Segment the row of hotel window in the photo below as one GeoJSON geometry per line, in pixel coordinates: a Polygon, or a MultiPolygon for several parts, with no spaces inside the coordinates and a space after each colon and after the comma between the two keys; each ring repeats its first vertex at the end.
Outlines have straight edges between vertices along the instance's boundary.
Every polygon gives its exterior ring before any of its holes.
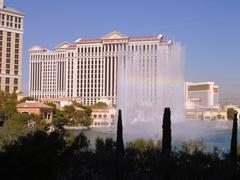
{"type": "Polygon", "coordinates": [[[90,47],[79,47],[78,49],[78,53],[93,53],[108,52],[125,51],[147,51],[151,50],[151,51],[155,50],[156,52],[157,48],[157,44],[138,45],[130,45],[126,46],[125,44],[123,45],[115,44],[111,44],[109,45],[90,47]]]}
{"type": "MultiPolygon", "coordinates": [[[[85,93],[90,94],[90,90],[91,92],[91,96],[93,96],[93,90],[94,92],[94,93],[101,92],[102,89],[103,91],[103,84],[99,84],[98,87],[95,85],[97,84],[95,84],[90,87],[88,83],[88,87],[85,86],[87,85],[81,86],[81,89],[78,89],[77,92],[85,93]]],[[[68,92],[70,92],[69,89],[70,91],[70,87],[68,84],[68,92]]],[[[73,92],[73,87],[71,84],[71,89],[73,92]]],[[[97,96],[97,94],[94,94],[94,96],[97,96]]],[[[78,87],[79,88],[80,88],[79,84],[78,87]]]]}
{"type": "Polygon", "coordinates": [[[63,94],[56,94],[54,91],[54,94],[41,94],[39,95],[35,94],[31,94],[30,96],[36,99],[47,98],[56,98],[66,96],[63,94]]]}
{"type": "MultiPolygon", "coordinates": [[[[11,49],[11,38],[12,34],[11,32],[7,32],[7,40],[6,57],[6,74],[10,74],[10,65],[11,49]]],[[[15,33],[15,52],[14,69],[14,74],[17,75],[18,73],[18,67],[19,69],[18,65],[19,51],[19,34],[17,33],[15,33]]],[[[2,48],[3,40],[2,42],[3,36],[3,31],[0,31],[0,74],[2,71],[2,48]]]]}
{"type": "MultiPolygon", "coordinates": [[[[98,87],[96,84],[92,84],[92,85],[91,87],[89,83],[87,87],[85,83],[84,87],[82,84],[81,87],[78,83],[77,87],[78,87],[77,93],[79,96],[80,92],[82,94],[90,95],[95,97],[96,96],[101,96],[101,91],[103,91],[103,84],[98,84],[98,87]]],[[[48,92],[50,92],[55,91],[56,87],[56,83],[50,83],[50,85],[48,81],[48,83],[44,83],[43,81],[43,91],[48,92]]],[[[70,92],[70,87],[68,84],[68,92],[70,92]]],[[[71,84],[71,89],[73,92],[73,87],[71,84]]]]}
{"type": "MultiPolygon", "coordinates": [[[[90,94],[90,91],[93,97],[93,92],[95,93],[99,92],[100,93],[102,89],[103,91],[103,85],[101,82],[99,85],[98,83],[98,87],[96,84],[90,84],[92,85],[88,84],[86,85],[87,84],[82,85],[81,83],[81,87],[78,83],[78,88],[82,87],[80,88],[82,89],[78,89],[77,91],[82,93],[86,93],[90,94]]],[[[48,92],[55,91],[56,85],[56,83],[43,82],[43,86],[44,90],[46,88],[45,92],[46,91],[50,91],[48,92]]],[[[69,84],[68,83],[68,92],[70,88],[69,84]]],[[[72,84],[71,87],[72,88],[73,88],[72,84]]],[[[94,95],[97,96],[97,94],[94,95]]]]}
{"type": "Polygon", "coordinates": [[[55,55],[31,55],[30,58],[33,59],[43,59],[41,58],[46,59],[50,59],[61,58],[65,58],[65,54],[57,54],[55,55]]]}
{"type": "Polygon", "coordinates": [[[0,13],[0,23],[3,27],[4,26],[13,28],[20,29],[22,28],[21,24],[22,22],[22,18],[14,16],[4,14],[0,13]]]}
{"type": "MultiPolygon", "coordinates": [[[[105,50],[103,47],[105,46],[91,47],[82,47],[78,48],[78,54],[83,53],[81,54],[88,53],[100,53],[104,50],[108,52],[115,52],[115,50],[132,51],[150,51],[157,50],[157,45],[149,44],[151,45],[130,45],[126,47],[127,46],[120,46],[118,47],[123,47],[118,49],[117,48],[118,46],[113,45],[106,46],[105,50]]],[[[62,58],[68,57],[66,55],[67,54],[57,54],[55,55],[30,55],[31,59],[37,59],[41,58],[45,59],[45,58],[49,59],[62,58]]],[[[70,53],[70,51],[67,55],[70,57],[74,57],[74,53],[70,53]]]]}
{"type": "MultiPolygon", "coordinates": [[[[5,80],[5,89],[3,89],[7,92],[9,92],[10,88],[9,86],[10,82],[10,78],[8,77],[6,77],[5,80]]],[[[12,79],[14,80],[14,92],[18,90],[18,79],[16,78],[12,79]]],[[[4,78],[0,77],[0,86],[1,86],[2,80],[4,78]]],[[[1,87],[0,88],[1,91],[1,87]]]]}
{"type": "MultiPolygon", "coordinates": [[[[92,118],[107,118],[109,116],[106,114],[94,114],[93,113],[92,118]]],[[[112,115],[111,113],[110,118],[113,119],[114,117],[113,113],[112,115]]]]}
{"type": "MultiPolygon", "coordinates": [[[[10,92],[10,86],[6,85],[4,91],[6,92],[10,92]]],[[[16,87],[15,85],[13,90],[15,93],[18,89],[17,85],[16,87]]],[[[0,90],[2,90],[1,84],[0,86],[0,90]]]]}

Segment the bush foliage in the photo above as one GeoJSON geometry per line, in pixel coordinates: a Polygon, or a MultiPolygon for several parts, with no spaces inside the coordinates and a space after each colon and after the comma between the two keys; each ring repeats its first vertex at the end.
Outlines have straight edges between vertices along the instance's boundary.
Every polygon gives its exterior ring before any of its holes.
{"type": "MultiPolygon", "coordinates": [[[[84,134],[80,134],[71,141],[66,138],[66,133],[60,131],[48,134],[43,131],[35,131],[19,137],[18,140],[4,146],[4,151],[0,152],[0,162],[1,166],[0,171],[1,176],[7,179],[53,179],[51,180],[80,179],[99,180],[116,179],[115,173],[116,153],[116,142],[109,138],[105,140],[98,138],[96,141],[96,149],[91,149],[89,141],[84,134]]],[[[133,142],[129,142],[126,146],[122,160],[123,165],[122,171],[122,178],[128,180],[133,180],[137,179],[144,180],[178,179],[191,180],[193,179],[198,180],[207,179],[211,180],[216,179],[220,180],[227,179],[236,179],[240,178],[239,163],[239,156],[237,167],[233,166],[227,154],[221,155],[216,148],[212,153],[207,153],[202,151],[202,144],[197,150],[172,152],[169,159],[164,158],[161,151],[160,143],[153,142],[152,140],[147,141],[140,139],[133,142]]],[[[192,147],[192,143],[199,147],[199,141],[194,143],[192,142],[183,145],[192,147]]]]}

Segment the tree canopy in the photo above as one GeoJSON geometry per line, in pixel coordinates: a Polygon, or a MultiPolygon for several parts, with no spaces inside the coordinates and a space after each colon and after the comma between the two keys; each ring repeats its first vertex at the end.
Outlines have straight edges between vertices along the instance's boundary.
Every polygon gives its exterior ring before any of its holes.
{"type": "Polygon", "coordinates": [[[91,108],[90,108],[87,106],[83,106],[79,104],[76,105],[78,105],[77,107],[82,106],[80,107],[84,110],[76,110],[75,106],[74,105],[66,106],[64,107],[62,112],[58,111],[55,112],[54,115],[53,121],[55,125],[56,125],[59,127],[63,126],[63,124],[71,126],[77,126],[79,125],[84,126],[88,128],[90,127],[93,121],[92,117],[91,116],[91,108]]]}
{"type": "Polygon", "coordinates": [[[98,102],[94,104],[90,107],[92,108],[95,109],[104,109],[108,107],[108,105],[106,103],[102,102],[98,102]]]}
{"type": "Polygon", "coordinates": [[[24,97],[18,102],[22,103],[28,101],[32,101],[36,100],[36,99],[32,97],[27,96],[25,97],[24,97]]]}
{"type": "Polygon", "coordinates": [[[43,121],[42,120],[40,116],[38,116],[31,114],[31,115],[19,113],[14,113],[9,119],[4,122],[6,123],[4,123],[0,133],[0,150],[3,145],[10,144],[16,141],[19,137],[24,136],[30,132],[33,132],[39,130],[43,130],[45,127],[45,122],[43,121]],[[35,123],[35,125],[33,128],[29,128],[28,126],[28,122],[30,121],[35,123]]]}
{"type": "Polygon", "coordinates": [[[234,114],[238,113],[235,109],[231,108],[228,108],[227,111],[227,116],[228,120],[233,120],[234,118],[234,114]]]}
{"type": "Polygon", "coordinates": [[[17,97],[16,93],[12,93],[12,94],[0,91],[0,121],[4,121],[11,117],[16,111],[17,97]]]}

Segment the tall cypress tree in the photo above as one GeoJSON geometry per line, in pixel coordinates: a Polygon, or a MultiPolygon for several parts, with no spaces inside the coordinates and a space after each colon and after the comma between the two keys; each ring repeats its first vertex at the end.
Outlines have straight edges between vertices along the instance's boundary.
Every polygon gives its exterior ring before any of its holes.
{"type": "Polygon", "coordinates": [[[165,108],[163,117],[162,132],[162,152],[164,155],[169,156],[171,152],[171,113],[170,108],[165,108]]]}
{"type": "Polygon", "coordinates": [[[231,145],[230,156],[233,163],[236,164],[237,162],[237,136],[238,126],[237,117],[237,113],[235,113],[234,116],[233,123],[232,134],[231,141],[231,145]]]}
{"type": "Polygon", "coordinates": [[[123,135],[122,118],[121,110],[119,110],[118,114],[117,131],[117,136],[116,153],[116,178],[117,180],[121,180],[123,179],[122,160],[124,153],[124,148],[123,135]]]}
{"type": "Polygon", "coordinates": [[[117,154],[121,156],[124,154],[124,149],[123,134],[122,120],[122,116],[121,111],[120,109],[118,113],[118,117],[117,132],[117,144],[116,151],[117,149],[117,154]]]}

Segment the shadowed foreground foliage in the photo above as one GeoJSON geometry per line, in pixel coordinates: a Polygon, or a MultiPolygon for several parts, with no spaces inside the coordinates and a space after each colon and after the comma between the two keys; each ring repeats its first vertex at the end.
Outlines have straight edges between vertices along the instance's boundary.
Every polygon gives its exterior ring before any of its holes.
{"type": "MultiPolygon", "coordinates": [[[[98,138],[96,141],[96,147],[94,150],[90,148],[88,140],[84,134],[79,135],[70,141],[66,137],[65,132],[55,132],[50,134],[40,131],[36,131],[20,137],[12,144],[5,145],[0,153],[0,175],[6,179],[39,179],[76,180],[81,179],[94,180],[115,179],[116,143],[111,139],[102,140],[98,138]]],[[[239,156],[237,167],[232,165],[231,161],[227,154],[223,154],[217,148],[211,153],[203,153],[201,148],[195,148],[192,152],[186,147],[187,143],[184,144],[182,151],[176,152],[172,152],[170,156],[167,160],[162,156],[160,142],[156,143],[150,140],[146,141],[141,139],[127,144],[124,151],[123,162],[123,168],[122,172],[123,179],[132,180],[153,180],[170,179],[199,180],[205,179],[209,180],[216,179],[220,180],[227,179],[240,179],[239,162],[239,156]]]]}

